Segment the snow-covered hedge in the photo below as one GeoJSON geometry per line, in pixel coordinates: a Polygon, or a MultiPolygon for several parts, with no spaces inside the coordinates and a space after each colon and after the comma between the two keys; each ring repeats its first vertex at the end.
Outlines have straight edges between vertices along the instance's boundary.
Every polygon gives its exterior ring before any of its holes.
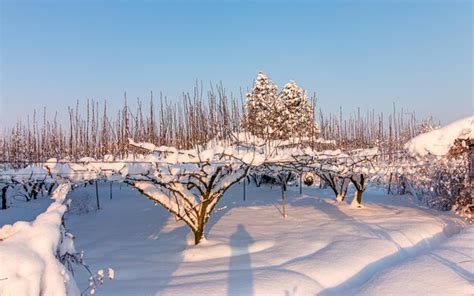
{"type": "Polygon", "coordinates": [[[67,209],[65,198],[71,187],[69,183],[65,183],[58,186],[52,196],[55,200],[44,213],[40,214],[33,222],[19,221],[11,225],[4,225],[0,230],[0,295],[80,295],[79,290],[70,272],[58,259],[63,253],[71,251],[73,247],[72,241],[64,238],[64,230],[62,226],[62,218],[67,209]]]}

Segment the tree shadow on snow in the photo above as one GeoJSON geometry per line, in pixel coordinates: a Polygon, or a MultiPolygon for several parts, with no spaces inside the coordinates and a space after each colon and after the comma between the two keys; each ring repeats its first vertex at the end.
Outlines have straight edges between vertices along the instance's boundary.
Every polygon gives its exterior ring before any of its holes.
{"type": "MultiPolygon", "coordinates": [[[[160,291],[168,286],[174,273],[182,263],[182,252],[187,246],[188,227],[180,225],[172,226],[171,230],[165,230],[168,223],[173,224],[170,220],[171,216],[164,208],[153,206],[153,202],[128,186],[113,185],[113,199],[109,198],[109,184],[100,184],[99,190],[101,209],[93,211],[80,215],[73,215],[75,225],[71,223],[72,232],[78,235],[78,247],[86,252],[86,258],[92,270],[96,270],[104,265],[109,266],[115,270],[115,279],[107,283],[101,290],[108,291],[120,291],[123,295],[145,294],[150,295],[160,291]],[[130,283],[139,281],[142,274],[152,279],[145,281],[143,286],[137,286],[130,283]],[[94,235],[88,236],[92,231],[94,235]]],[[[95,192],[88,188],[81,187],[73,192],[74,197],[89,193],[91,199],[95,203],[95,192]]],[[[82,286],[87,284],[87,273],[81,271],[78,283],[82,286]]],[[[66,218],[70,218],[69,214],[66,218]]]]}
{"type": "Polygon", "coordinates": [[[228,281],[228,296],[247,295],[253,295],[253,274],[251,264],[251,260],[249,252],[249,246],[255,242],[242,224],[239,224],[236,231],[230,236],[231,255],[229,264],[228,281]]]}

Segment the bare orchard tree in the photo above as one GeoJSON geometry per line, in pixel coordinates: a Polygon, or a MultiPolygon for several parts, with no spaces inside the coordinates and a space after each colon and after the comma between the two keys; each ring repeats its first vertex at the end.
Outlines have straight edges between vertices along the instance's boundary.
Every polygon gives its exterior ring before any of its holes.
{"type": "Polygon", "coordinates": [[[312,171],[320,177],[332,190],[336,196],[336,200],[340,202],[344,201],[345,199],[349,184],[352,183],[356,189],[354,199],[352,205],[360,207],[363,193],[367,187],[370,175],[368,174],[377,171],[374,161],[378,154],[378,149],[358,149],[344,153],[339,150],[320,152],[307,151],[298,155],[294,156],[295,160],[293,163],[300,167],[299,170],[308,169],[312,171]]]}
{"type": "Polygon", "coordinates": [[[352,206],[360,208],[362,203],[362,197],[363,193],[366,189],[369,183],[369,179],[380,170],[375,164],[376,159],[378,150],[376,149],[370,149],[366,150],[362,150],[352,154],[349,158],[348,164],[349,172],[349,178],[351,182],[355,188],[354,198],[351,204],[352,206]]]}
{"type": "Polygon", "coordinates": [[[328,170],[316,170],[315,173],[331,188],[335,195],[338,202],[342,202],[346,200],[345,199],[350,182],[350,179],[342,173],[340,172],[328,170]]]}
{"type": "Polygon", "coordinates": [[[291,164],[296,169],[302,172],[307,171],[311,172],[318,176],[321,180],[323,182],[330,187],[334,194],[337,201],[342,202],[345,200],[346,195],[350,181],[350,171],[347,165],[346,159],[347,155],[343,154],[339,151],[325,151],[321,152],[309,151],[294,156],[294,160],[291,164]]]}
{"type": "Polygon", "coordinates": [[[355,189],[354,198],[351,204],[356,207],[360,207],[362,203],[362,195],[366,188],[367,188],[368,182],[368,177],[366,174],[362,173],[355,173],[351,175],[350,180],[353,185],[354,185],[355,189]]]}
{"type": "Polygon", "coordinates": [[[180,220],[184,221],[191,229],[194,235],[194,244],[198,244],[204,239],[205,227],[213,210],[228,189],[246,176],[251,166],[256,163],[257,159],[255,152],[240,152],[232,147],[223,148],[219,147],[203,151],[195,150],[178,150],[174,148],[164,147],[157,148],[153,145],[138,144],[138,146],[153,151],[154,155],[147,157],[152,162],[148,168],[129,170],[124,176],[126,182],[136,188],[147,197],[166,208],[180,220]]]}
{"type": "Polygon", "coordinates": [[[40,167],[31,165],[24,168],[17,169],[11,168],[2,172],[1,173],[2,177],[0,181],[0,188],[2,188],[2,208],[5,209],[6,207],[7,192],[10,191],[10,195],[23,198],[26,201],[37,199],[40,194],[44,195],[45,188],[47,184],[47,172],[40,167]]]}

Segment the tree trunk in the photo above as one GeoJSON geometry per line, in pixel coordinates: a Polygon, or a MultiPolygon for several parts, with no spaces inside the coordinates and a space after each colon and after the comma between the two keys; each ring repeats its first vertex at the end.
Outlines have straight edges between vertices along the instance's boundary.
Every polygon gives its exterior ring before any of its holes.
{"type": "Polygon", "coordinates": [[[336,200],[339,202],[343,202],[345,199],[345,194],[343,193],[339,193],[338,195],[337,193],[336,200]]]}
{"type": "Polygon", "coordinates": [[[391,194],[391,188],[393,173],[390,173],[390,177],[389,181],[387,194],[391,194]]]}
{"type": "Polygon", "coordinates": [[[351,204],[353,206],[360,207],[361,205],[362,195],[363,191],[361,190],[356,189],[354,197],[354,199],[351,204]]]}
{"type": "Polygon", "coordinates": [[[50,197],[52,193],[55,185],[55,183],[52,183],[48,189],[47,192],[48,190],[48,195],[50,195],[50,197]]]}
{"type": "Polygon", "coordinates": [[[38,185],[39,184],[34,184],[32,188],[31,195],[31,196],[35,201],[37,198],[37,196],[39,192],[38,185]]]}
{"type": "Polygon", "coordinates": [[[361,204],[363,191],[359,190],[356,190],[355,197],[358,203],[361,204]]]}
{"type": "Polygon", "coordinates": [[[400,176],[399,181],[400,187],[399,194],[404,195],[406,194],[406,185],[404,180],[404,176],[402,176],[404,175],[400,176]]]}
{"type": "Polygon", "coordinates": [[[198,229],[194,231],[193,230],[194,238],[195,245],[198,245],[204,237],[204,225],[199,225],[198,229]]]}
{"type": "Polygon", "coordinates": [[[204,196],[203,198],[204,200],[201,205],[201,207],[199,211],[198,224],[197,229],[193,231],[195,239],[195,245],[199,244],[204,237],[204,231],[206,220],[206,216],[207,208],[209,204],[209,196],[204,196]]]}
{"type": "Polygon", "coordinates": [[[2,205],[1,209],[7,209],[7,197],[6,197],[8,186],[4,186],[2,189],[2,205]]]}

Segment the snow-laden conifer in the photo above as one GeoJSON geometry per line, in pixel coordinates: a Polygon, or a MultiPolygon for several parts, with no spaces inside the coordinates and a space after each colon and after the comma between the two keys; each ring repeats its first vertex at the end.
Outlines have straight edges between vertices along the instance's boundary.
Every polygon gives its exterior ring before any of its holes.
{"type": "Polygon", "coordinates": [[[253,88],[246,96],[247,100],[245,106],[245,113],[243,118],[242,127],[252,134],[261,138],[269,138],[275,127],[275,104],[277,100],[277,87],[263,72],[259,72],[253,88]]]}
{"type": "Polygon", "coordinates": [[[278,96],[277,105],[280,116],[281,126],[279,130],[281,139],[282,138],[291,136],[296,137],[308,136],[319,130],[314,120],[313,111],[313,107],[309,101],[306,91],[297,85],[294,81],[289,81],[283,88],[278,96]]]}

